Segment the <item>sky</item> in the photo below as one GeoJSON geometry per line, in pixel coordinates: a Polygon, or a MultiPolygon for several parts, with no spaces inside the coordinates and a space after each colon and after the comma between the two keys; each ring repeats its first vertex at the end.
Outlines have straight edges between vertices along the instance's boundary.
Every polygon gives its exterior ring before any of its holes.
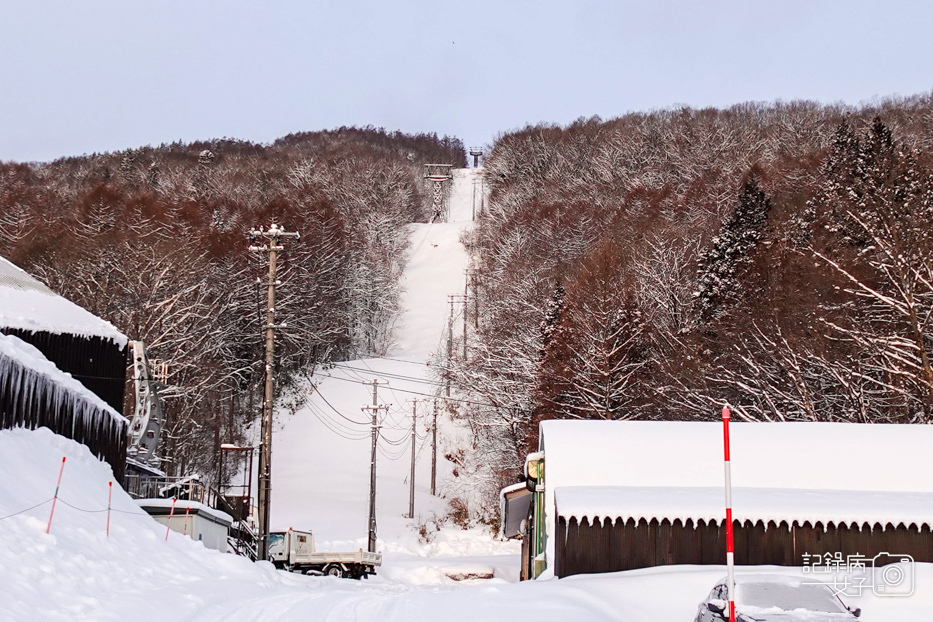
{"type": "Polygon", "coordinates": [[[470,146],[488,146],[502,132],[540,122],[565,124],[581,117],[613,118],[629,112],[684,106],[726,106],[742,102],[804,99],[857,104],[885,97],[929,93],[933,87],[933,4],[927,0],[871,2],[860,0],[478,0],[474,1],[244,0],[28,0],[0,0],[0,161],[45,161],[65,156],[173,142],[228,137],[266,143],[290,133],[354,125],[454,135],[470,146]]]}

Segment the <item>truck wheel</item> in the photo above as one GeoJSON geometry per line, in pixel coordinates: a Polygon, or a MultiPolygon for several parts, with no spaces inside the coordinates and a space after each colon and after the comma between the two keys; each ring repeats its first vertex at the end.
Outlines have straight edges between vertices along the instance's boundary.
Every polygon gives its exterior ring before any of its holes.
{"type": "Polygon", "coordinates": [[[344,576],[344,572],[341,566],[337,565],[331,565],[325,570],[325,574],[334,577],[341,578],[344,576]]]}

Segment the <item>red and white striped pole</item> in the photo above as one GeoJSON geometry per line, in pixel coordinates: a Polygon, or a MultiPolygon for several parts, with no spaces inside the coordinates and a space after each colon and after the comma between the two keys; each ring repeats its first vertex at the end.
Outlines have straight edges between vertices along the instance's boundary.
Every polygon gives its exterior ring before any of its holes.
{"type": "Polygon", "coordinates": [[[108,503],[107,510],[106,533],[106,537],[110,538],[109,537],[109,531],[111,515],[112,495],[112,481],[110,481],[108,487],[108,503]]]}
{"type": "Polygon", "coordinates": [[[190,510],[190,500],[186,508],[184,524],[183,535],[187,535],[187,529],[190,510]]]}
{"type": "Polygon", "coordinates": [[[167,522],[167,526],[165,540],[167,541],[169,536],[171,521],[173,517],[174,513],[175,506],[177,499],[176,497],[173,497],[169,517],[167,522]]]}
{"type": "Polygon", "coordinates": [[[49,518],[47,525],[46,534],[50,533],[50,529],[53,517],[58,495],[64,467],[66,459],[66,457],[63,457],[58,477],[49,518]]]}
{"type": "Polygon", "coordinates": [[[734,622],[735,614],[734,542],[733,529],[732,504],[731,475],[730,440],[729,433],[730,411],[729,406],[724,406],[722,410],[724,441],[724,462],[725,484],[726,518],[726,541],[727,579],[729,614],[729,619],[734,622]]]}

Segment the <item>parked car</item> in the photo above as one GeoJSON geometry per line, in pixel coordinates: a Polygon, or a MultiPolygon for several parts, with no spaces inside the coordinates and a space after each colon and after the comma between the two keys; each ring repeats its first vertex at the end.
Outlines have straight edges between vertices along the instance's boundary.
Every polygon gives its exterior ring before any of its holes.
{"type": "MultiPolygon", "coordinates": [[[[736,622],[833,622],[854,621],[860,616],[861,610],[848,608],[829,585],[795,577],[776,575],[740,575],[735,578],[735,593],[736,622]]],[[[728,618],[727,578],[723,578],[717,583],[708,596],[699,606],[694,622],[725,622],[728,618]]]]}

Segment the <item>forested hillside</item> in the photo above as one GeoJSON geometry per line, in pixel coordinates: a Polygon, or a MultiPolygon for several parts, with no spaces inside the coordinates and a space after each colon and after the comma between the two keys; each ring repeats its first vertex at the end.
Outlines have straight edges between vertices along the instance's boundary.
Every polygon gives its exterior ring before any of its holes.
{"type": "Polygon", "coordinates": [[[152,357],[168,364],[166,458],[169,472],[210,474],[217,463],[218,442],[239,442],[245,426],[258,414],[262,383],[260,327],[264,319],[265,291],[256,281],[263,271],[259,256],[248,253],[248,230],[274,222],[301,234],[301,241],[289,241],[283,258],[277,312],[288,328],[279,332],[279,378],[282,385],[320,363],[385,351],[398,301],[398,280],[406,239],[405,224],[425,220],[428,210],[422,177],[424,162],[441,162],[463,167],[466,155],[460,140],[432,135],[408,135],[372,129],[342,128],[334,131],[294,134],[267,145],[228,140],[166,145],[65,159],[41,165],[0,163],[0,239],[3,255],[46,282],[53,289],[108,320],[132,338],[145,340],[152,357]]]}
{"type": "Polygon", "coordinates": [[[933,96],[922,96],[855,108],[807,103],[745,104],[726,109],[680,109],[578,121],[566,127],[539,125],[500,135],[485,163],[491,195],[472,242],[478,253],[474,292],[480,315],[464,356],[456,346],[450,366],[456,387],[475,400],[464,412],[477,436],[478,464],[490,465],[489,489],[515,481],[525,453],[535,448],[537,423],[541,418],[710,419],[726,401],[742,419],[882,422],[933,421],[933,96]]]}

